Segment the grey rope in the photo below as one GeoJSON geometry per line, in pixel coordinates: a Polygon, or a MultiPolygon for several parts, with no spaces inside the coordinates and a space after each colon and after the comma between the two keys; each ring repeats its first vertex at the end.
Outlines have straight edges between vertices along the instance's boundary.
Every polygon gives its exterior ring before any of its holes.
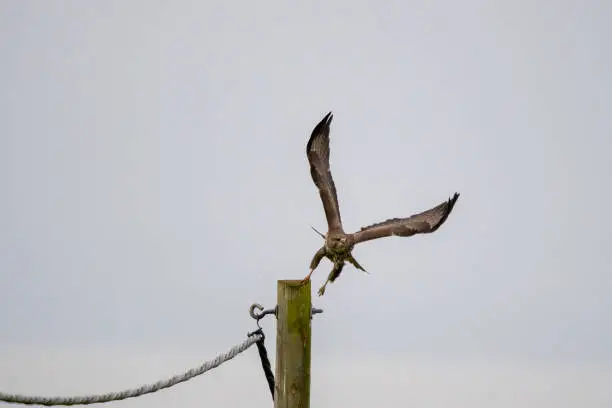
{"type": "Polygon", "coordinates": [[[50,397],[28,396],[13,394],[7,394],[0,392],[0,401],[19,404],[52,406],[57,405],[79,405],[99,403],[121,400],[136,397],[161,390],[189,380],[210,370],[233,358],[246,350],[251,346],[264,338],[263,334],[254,333],[240,344],[235,346],[226,352],[207,362],[182,374],[174,376],[166,380],[162,380],[152,384],[141,386],[137,388],[118,392],[87,396],[65,397],[50,397]]]}

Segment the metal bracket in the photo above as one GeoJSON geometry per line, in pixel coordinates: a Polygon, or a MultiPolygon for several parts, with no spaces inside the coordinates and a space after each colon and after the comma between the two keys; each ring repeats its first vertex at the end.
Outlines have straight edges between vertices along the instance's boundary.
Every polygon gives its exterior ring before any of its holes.
{"type": "Polygon", "coordinates": [[[252,304],[249,310],[249,313],[252,318],[256,320],[258,328],[259,326],[260,328],[259,321],[259,320],[266,316],[266,315],[271,314],[277,315],[277,308],[264,310],[264,308],[261,304],[255,303],[253,304],[252,304]],[[261,312],[256,314],[255,309],[259,310],[261,312]]]}
{"type": "MultiPolygon", "coordinates": [[[[260,320],[267,315],[272,314],[277,316],[278,306],[276,306],[272,309],[268,309],[264,310],[264,308],[261,304],[255,303],[250,306],[249,313],[252,318],[256,320],[258,328],[261,328],[259,324],[259,320],[260,320]],[[256,308],[260,313],[255,312],[256,308]]],[[[311,320],[313,315],[323,313],[323,309],[311,307],[311,312],[311,316],[310,314],[311,320]]]]}

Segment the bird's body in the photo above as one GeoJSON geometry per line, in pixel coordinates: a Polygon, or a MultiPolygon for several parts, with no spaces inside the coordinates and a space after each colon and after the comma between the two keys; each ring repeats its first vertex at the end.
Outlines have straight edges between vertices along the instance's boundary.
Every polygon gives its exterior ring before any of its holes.
{"type": "Polygon", "coordinates": [[[394,218],[365,227],[354,233],[347,234],[343,229],[335,186],[331,173],[329,163],[329,133],[332,116],[330,111],[313,130],[307,145],[307,155],[310,165],[311,176],[318,189],[323,205],[328,225],[328,232],[324,235],[319,233],[324,239],[324,245],[315,254],[310,265],[310,272],[304,280],[308,280],[323,258],[327,257],[334,265],[325,283],[319,290],[319,296],[324,294],[327,283],[335,281],[338,277],[347,261],[357,268],[365,272],[364,268],[356,261],[352,254],[352,250],[357,243],[389,236],[409,236],[420,233],[429,233],[438,229],[446,220],[459,196],[458,192],[448,200],[431,209],[407,218],[394,218]]]}
{"type": "Polygon", "coordinates": [[[344,260],[351,252],[355,244],[350,241],[350,236],[349,236],[342,232],[336,232],[334,233],[329,233],[325,238],[325,248],[329,256],[332,261],[337,261],[344,260]]]}
{"type": "Polygon", "coordinates": [[[330,273],[326,282],[319,290],[320,295],[324,294],[327,282],[333,282],[340,274],[347,260],[357,268],[365,272],[367,271],[353,258],[352,251],[355,245],[351,235],[341,232],[332,232],[323,236],[324,240],[324,245],[314,256],[310,265],[310,272],[306,279],[309,279],[311,274],[325,256],[335,265],[330,273]]]}

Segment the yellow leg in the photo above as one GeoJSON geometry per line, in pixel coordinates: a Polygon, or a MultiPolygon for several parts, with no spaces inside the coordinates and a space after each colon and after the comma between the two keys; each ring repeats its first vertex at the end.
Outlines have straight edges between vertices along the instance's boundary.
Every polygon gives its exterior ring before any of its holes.
{"type": "Polygon", "coordinates": [[[323,286],[322,285],[318,292],[319,296],[323,296],[325,292],[326,286],[329,281],[328,279],[323,286]]]}
{"type": "Polygon", "coordinates": [[[314,270],[315,269],[311,269],[308,275],[301,281],[302,283],[307,282],[307,281],[311,279],[310,278],[314,270]]]}

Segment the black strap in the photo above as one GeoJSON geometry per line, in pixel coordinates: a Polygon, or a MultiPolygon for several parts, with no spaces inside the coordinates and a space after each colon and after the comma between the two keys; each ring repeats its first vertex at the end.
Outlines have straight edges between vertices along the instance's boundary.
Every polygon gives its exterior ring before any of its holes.
{"type": "Polygon", "coordinates": [[[261,335],[261,339],[256,342],[256,344],[259,354],[262,366],[273,400],[274,400],[275,379],[272,371],[271,366],[265,346],[264,342],[265,340],[265,336],[261,328],[249,334],[254,335],[258,334],[261,335]]]}

